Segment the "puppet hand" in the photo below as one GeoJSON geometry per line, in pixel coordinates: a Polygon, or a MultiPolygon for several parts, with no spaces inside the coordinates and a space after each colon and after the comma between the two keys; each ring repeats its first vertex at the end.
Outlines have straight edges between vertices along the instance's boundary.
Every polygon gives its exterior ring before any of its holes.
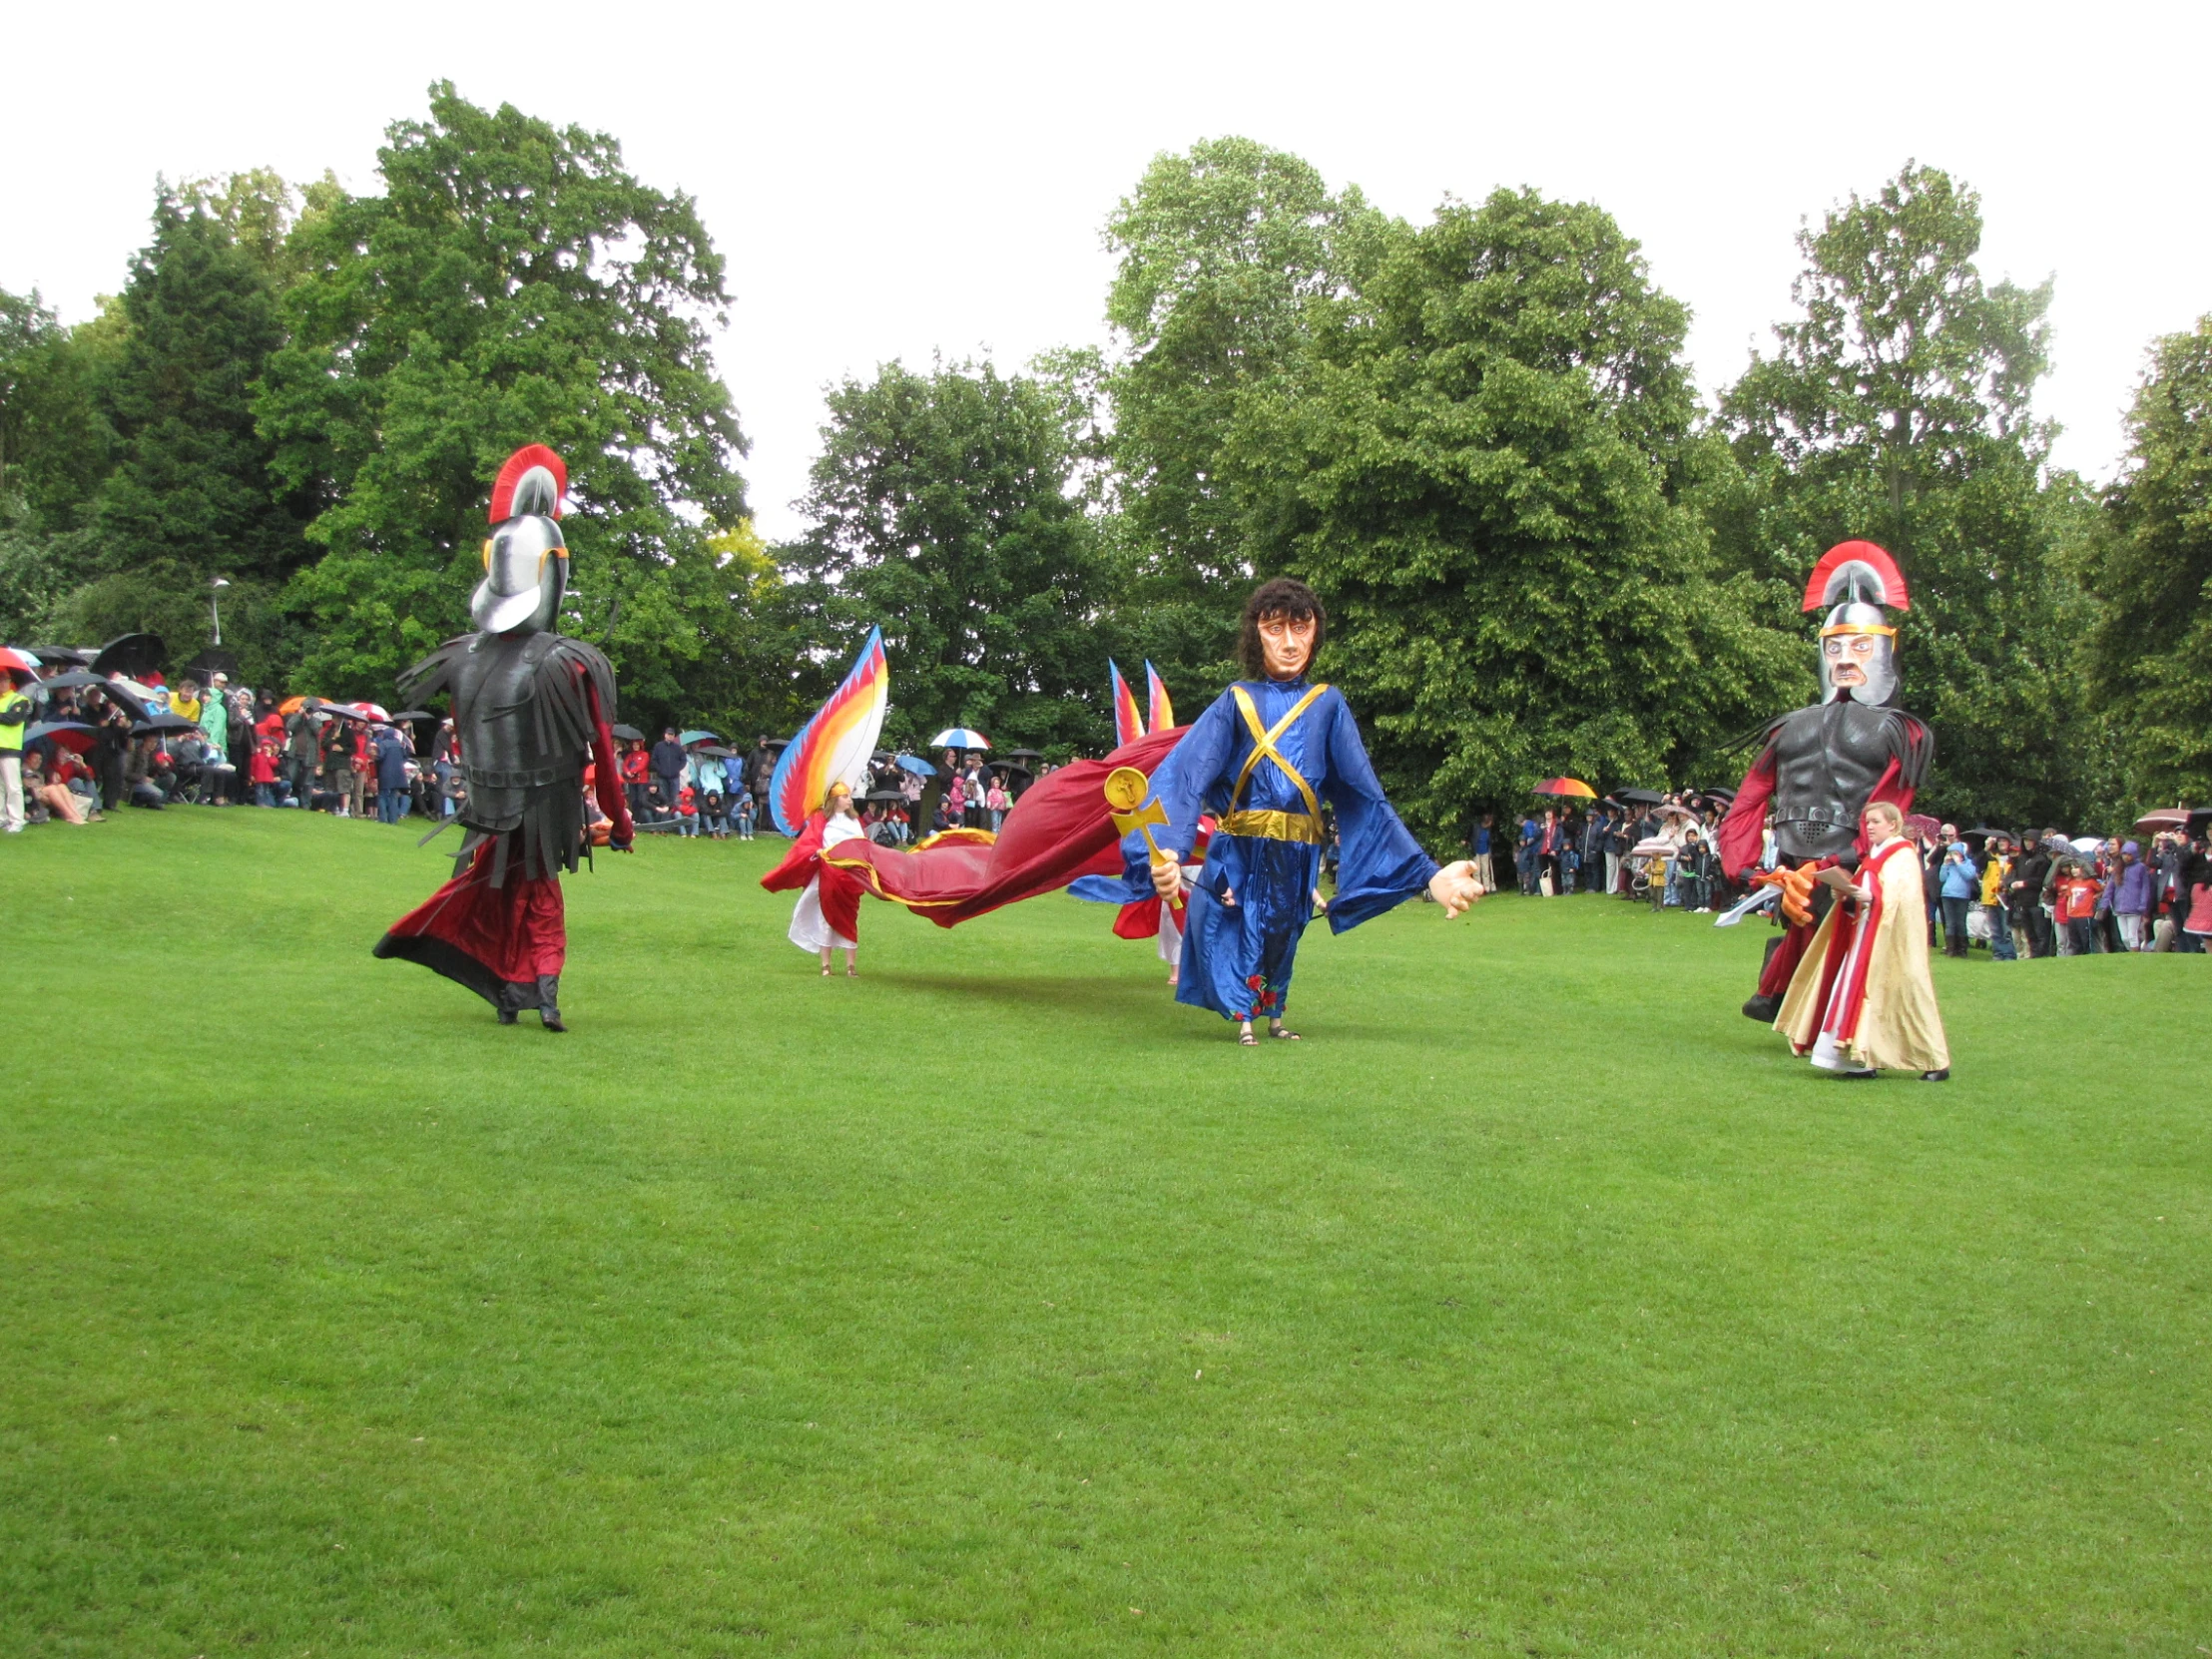
{"type": "Polygon", "coordinates": [[[1178,896],[1180,889],[1180,869],[1176,855],[1164,852],[1151,867],[1151,874],[1156,893],[1161,900],[1171,900],[1178,896]]]}
{"type": "Polygon", "coordinates": [[[1457,916],[1482,896],[1483,891],[1471,860],[1458,860],[1439,869],[1428,881],[1429,895],[1444,908],[1447,919],[1457,916]]]}
{"type": "Polygon", "coordinates": [[[1781,907],[1787,919],[1798,925],[1809,925],[1813,919],[1811,904],[1812,890],[1815,884],[1815,864],[1809,861],[1792,870],[1780,872],[1782,890],[1781,907]]]}
{"type": "Polygon", "coordinates": [[[634,850],[634,842],[630,839],[610,839],[608,844],[610,849],[619,852],[630,852],[634,850]]]}

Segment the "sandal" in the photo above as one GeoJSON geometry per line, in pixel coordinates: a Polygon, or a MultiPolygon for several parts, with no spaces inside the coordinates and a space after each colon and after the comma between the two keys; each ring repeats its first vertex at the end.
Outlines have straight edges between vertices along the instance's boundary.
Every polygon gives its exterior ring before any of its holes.
{"type": "Polygon", "coordinates": [[[848,965],[845,971],[845,976],[849,978],[857,978],[856,967],[848,965]]]}
{"type": "Polygon", "coordinates": [[[1272,1039],[1289,1040],[1295,1041],[1302,1040],[1301,1034],[1290,1030],[1280,1025],[1270,1026],[1269,1034],[1272,1039]]]}
{"type": "Polygon", "coordinates": [[[828,966],[824,966],[821,971],[823,977],[830,977],[832,972],[831,968],[828,966]]]}
{"type": "Polygon", "coordinates": [[[1241,1031],[1238,1039],[1241,1046],[1251,1047],[1258,1045],[1258,1037],[1247,1027],[1241,1031]]]}

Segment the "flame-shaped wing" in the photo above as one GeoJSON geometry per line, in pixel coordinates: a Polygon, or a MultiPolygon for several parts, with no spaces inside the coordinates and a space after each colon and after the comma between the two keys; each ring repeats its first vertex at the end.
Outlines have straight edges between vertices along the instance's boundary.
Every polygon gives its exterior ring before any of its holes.
{"type": "Polygon", "coordinates": [[[878,627],[873,629],[843,681],[786,748],[771,779],[769,801],[776,826],[787,835],[797,835],[811,814],[821,810],[830,785],[838,782],[855,791],[879,736],[888,701],[887,664],[878,627]]]}
{"type": "Polygon", "coordinates": [[[1147,661],[1145,666],[1148,680],[1148,706],[1147,729],[1152,732],[1168,731],[1176,724],[1169,694],[1156,669],[1147,661]]]}
{"type": "Polygon", "coordinates": [[[1110,658],[1109,663],[1111,694],[1116,730],[1116,747],[1122,747],[1145,735],[1145,725],[1132,690],[1110,658]]]}

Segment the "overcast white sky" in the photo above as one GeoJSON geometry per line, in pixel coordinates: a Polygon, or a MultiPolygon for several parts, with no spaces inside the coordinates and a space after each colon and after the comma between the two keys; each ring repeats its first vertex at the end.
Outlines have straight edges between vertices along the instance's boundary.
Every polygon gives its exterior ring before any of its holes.
{"type": "Polygon", "coordinates": [[[296,180],[331,169],[354,191],[375,191],[374,152],[387,121],[422,114],[429,81],[449,76],[470,99],[614,133],[644,181],[693,194],[730,268],[735,306],[718,355],[755,449],[745,469],[764,532],[788,535],[817,438],[823,385],[886,359],[989,353],[1011,368],[1046,346],[1103,338],[1103,220],[1155,153],[1231,132],[1293,151],[1392,212],[1423,221],[1440,199],[1524,184],[1605,206],[1644,247],[1656,280],[1694,309],[1690,353],[1707,394],[1734,376],[1788,304],[1799,219],[1887,179],[1910,157],[1948,169],[1983,193],[1986,277],[2056,278],[2054,358],[2041,409],[2064,424],[2058,461],[2106,477],[2121,449],[2120,418],[2149,340],[2212,309],[2212,220],[2205,214],[2207,6],[1855,4],[1846,6],[1227,5],[481,5],[61,7],[12,8],[0,148],[0,287],[41,290],[69,321],[83,318],[145,238],[153,181],[268,165],[296,180]]]}

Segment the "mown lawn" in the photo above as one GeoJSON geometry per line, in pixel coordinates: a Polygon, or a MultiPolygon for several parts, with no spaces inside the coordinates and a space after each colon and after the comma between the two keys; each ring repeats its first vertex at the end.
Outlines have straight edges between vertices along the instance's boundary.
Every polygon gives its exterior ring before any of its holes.
{"type": "Polygon", "coordinates": [[[1592,899],[1488,901],[1457,924],[1420,905],[1306,949],[1292,1008],[1309,1041],[1240,1051],[1219,1022],[1171,1004],[1151,949],[1110,938],[1107,911],[1055,896],[947,933],[871,902],[858,982],[824,981],[783,936],[791,904],[752,883],[781,844],[654,843],[570,880],[569,1036],[498,1027],[473,996],[367,948],[445,869],[404,830],[283,813],[176,811],[0,844],[14,1078],[0,1122],[0,1652],[8,1655],[1492,1654],[2192,1654],[2212,1650],[2212,1519],[2208,1519],[2212,963],[2200,956],[1936,965],[1957,1078],[1848,1086],[1815,1075],[1739,1014],[1764,934],[1592,899]]]}

